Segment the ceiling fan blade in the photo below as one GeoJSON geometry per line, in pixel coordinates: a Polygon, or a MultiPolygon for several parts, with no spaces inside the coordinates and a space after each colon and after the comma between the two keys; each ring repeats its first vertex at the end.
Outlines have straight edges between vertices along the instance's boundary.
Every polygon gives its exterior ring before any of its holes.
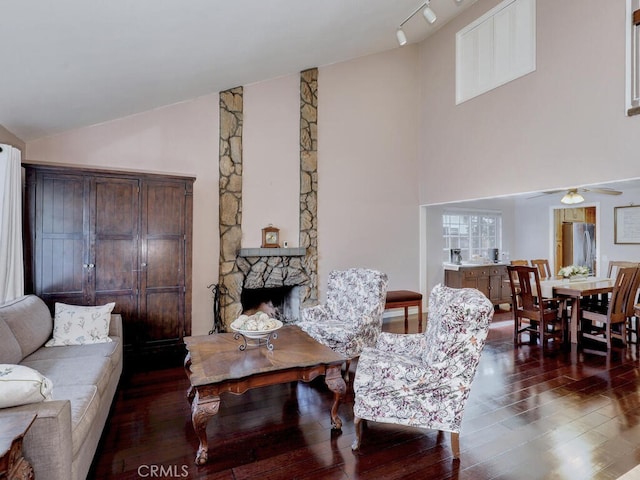
{"type": "Polygon", "coordinates": [[[617,190],[606,188],[592,188],[590,189],[585,189],[583,190],[589,192],[598,193],[612,195],[621,195],[622,193],[623,192],[617,190]]]}
{"type": "Polygon", "coordinates": [[[565,192],[565,190],[554,190],[550,191],[546,191],[538,192],[536,194],[526,197],[528,199],[537,198],[546,195],[555,194],[563,192],[565,192]]]}

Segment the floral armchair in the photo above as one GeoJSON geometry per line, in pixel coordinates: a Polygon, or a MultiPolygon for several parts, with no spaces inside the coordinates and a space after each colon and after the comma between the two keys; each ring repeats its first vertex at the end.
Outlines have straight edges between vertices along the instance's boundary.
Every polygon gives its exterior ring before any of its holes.
{"type": "Polygon", "coordinates": [[[388,280],[386,274],[373,270],[361,268],[352,268],[347,270],[330,272],[328,280],[326,303],[301,310],[301,318],[297,323],[302,330],[321,343],[328,346],[349,359],[359,356],[363,347],[374,345],[381,331],[388,280]]]}
{"type": "Polygon", "coordinates": [[[478,290],[468,288],[458,289],[438,285],[431,291],[426,332],[422,334],[395,334],[384,332],[379,336],[376,346],[365,348],[360,355],[354,384],[355,400],[354,409],[356,437],[352,447],[355,451],[360,447],[362,420],[399,424],[451,432],[451,444],[454,458],[459,458],[459,434],[464,409],[488,331],[494,310],[492,303],[478,290]]]}

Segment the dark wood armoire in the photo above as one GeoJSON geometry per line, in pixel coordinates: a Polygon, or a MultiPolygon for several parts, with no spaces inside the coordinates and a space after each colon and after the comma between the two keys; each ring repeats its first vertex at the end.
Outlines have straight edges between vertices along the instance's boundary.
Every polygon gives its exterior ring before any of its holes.
{"type": "Polygon", "coordinates": [[[25,236],[26,290],[40,296],[54,312],[54,302],[82,305],[98,305],[110,302],[116,302],[114,313],[121,313],[123,318],[125,350],[130,354],[144,354],[181,349],[183,337],[191,334],[192,196],[194,178],[22,163],[26,173],[25,196],[25,236]]]}

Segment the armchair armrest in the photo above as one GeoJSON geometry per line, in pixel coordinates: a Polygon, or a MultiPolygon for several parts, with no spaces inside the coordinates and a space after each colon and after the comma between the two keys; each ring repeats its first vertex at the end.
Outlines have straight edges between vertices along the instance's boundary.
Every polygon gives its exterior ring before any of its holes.
{"type": "Polygon", "coordinates": [[[412,334],[398,334],[387,332],[382,332],[378,338],[376,345],[376,348],[384,352],[394,353],[414,357],[421,357],[426,345],[424,334],[420,333],[412,334]]]}
{"type": "Polygon", "coordinates": [[[305,308],[301,310],[300,321],[305,322],[311,322],[315,323],[319,320],[327,319],[329,316],[327,309],[324,305],[316,305],[316,306],[305,308]]]}

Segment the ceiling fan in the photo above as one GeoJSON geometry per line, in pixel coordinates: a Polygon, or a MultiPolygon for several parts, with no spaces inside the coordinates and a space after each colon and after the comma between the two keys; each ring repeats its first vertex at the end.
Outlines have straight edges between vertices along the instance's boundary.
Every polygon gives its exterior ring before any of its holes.
{"type": "Polygon", "coordinates": [[[594,193],[612,195],[622,195],[621,191],[616,190],[609,188],[573,188],[566,190],[565,189],[541,192],[539,195],[535,195],[528,198],[533,198],[544,195],[566,192],[564,196],[561,199],[561,203],[570,205],[580,203],[584,201],[584,197],[580,194],[583,193],[590,192],[594,193]]]}

